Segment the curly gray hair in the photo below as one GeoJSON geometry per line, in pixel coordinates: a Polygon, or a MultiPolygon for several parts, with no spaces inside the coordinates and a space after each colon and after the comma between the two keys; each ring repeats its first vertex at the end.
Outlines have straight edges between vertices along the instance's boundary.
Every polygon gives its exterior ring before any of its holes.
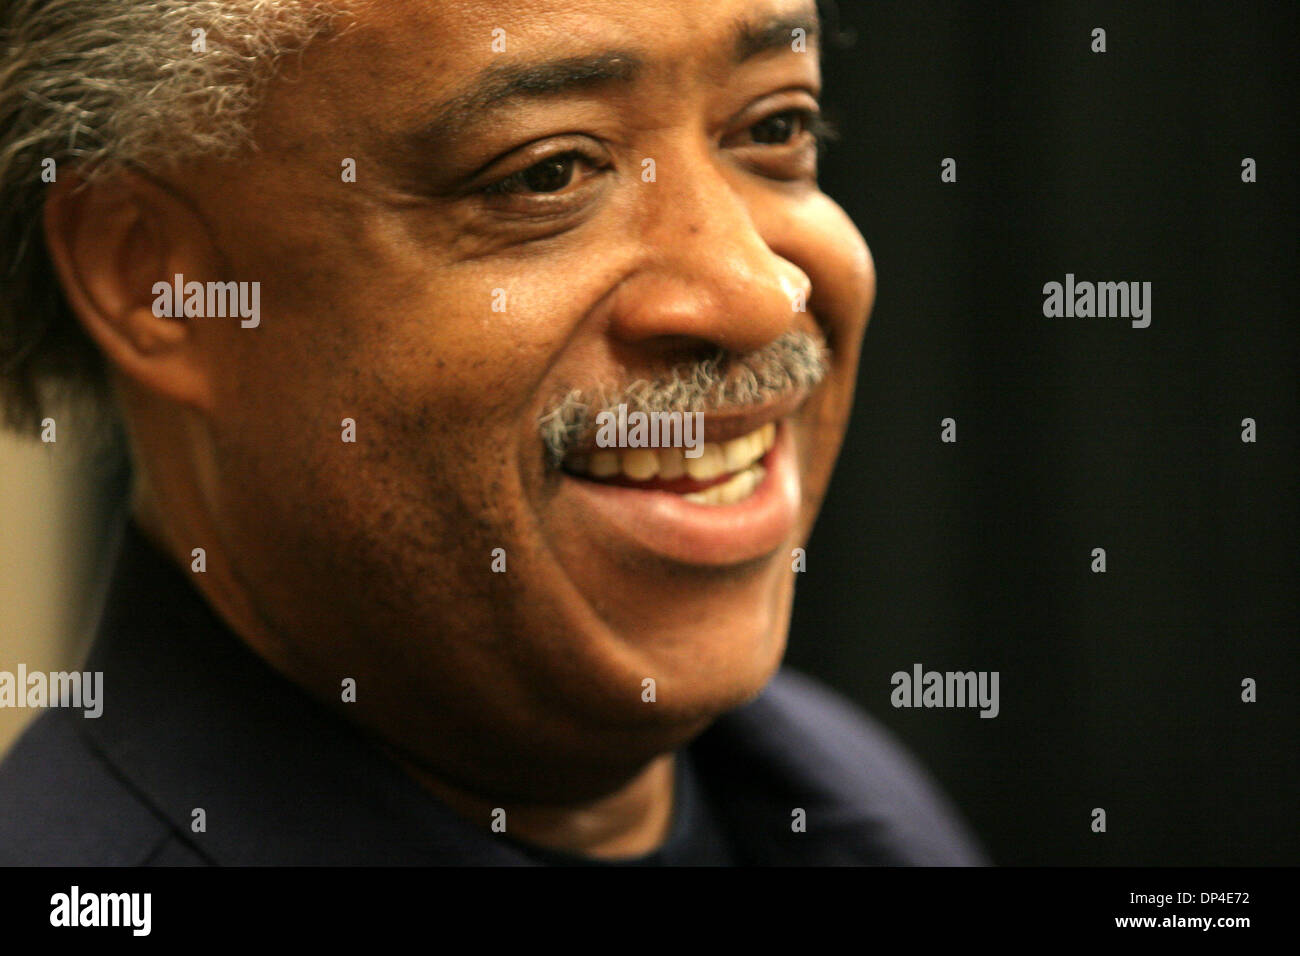
{"type": "Polygon", "coordinates": [[[284,57],[335,27],[343,5],[305,0],[6,0],[0,7],[0,423],[21,430],[33,429],[63,398],[90,393],[99,408],[107,406],[103,359],[67,306],[45,247],[40,217],[50,177],[74,166],[88,179],[130,166],[148,169],[196,155],[235,155],[252,145],[252,117],[263,89],[284,57]]]}

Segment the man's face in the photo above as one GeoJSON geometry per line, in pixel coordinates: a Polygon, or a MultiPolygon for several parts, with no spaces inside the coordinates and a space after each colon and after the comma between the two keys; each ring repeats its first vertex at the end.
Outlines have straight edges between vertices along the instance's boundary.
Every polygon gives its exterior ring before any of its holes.
{"type": "Polygon", "coordinates": [[[230,270],[223,278],[262,282],[260,327],[210,333],[214,397],[202,489],[237,573],[273,637],[260,650],[323,697],[337,701],[342,678],[358,680],[354,715],[453,784],[546,799],[596,792],[760,690],[782,658],[793,591],[792,551],[807,538],[846,425],[861,338],[874,297],[874,269],[861,234],[816,184],[816,150],[803,116],[816,109],[820,83],[815,37],[802,50],[781,18],[812,18],[812,6],[790,0],[568,0],[388,0],[359,7],[354,26],[286,65],[258,119],[259,152],[238,162],[201,164],[173,178],[206,217],[230,270]],[[708,416],[703,437],[712,442],[777,424],[762,484],[741,501],[710,506],[669,490],[617,486],[552,467],[539,434],[539,419],[567,392],[617,389],[717,353],[748,356],[791,332],[811,333],[828,346],[829,372],[814,390],[708,416]],[[356,443],[342,441],[342,420],[354,419],[356,443]]]}

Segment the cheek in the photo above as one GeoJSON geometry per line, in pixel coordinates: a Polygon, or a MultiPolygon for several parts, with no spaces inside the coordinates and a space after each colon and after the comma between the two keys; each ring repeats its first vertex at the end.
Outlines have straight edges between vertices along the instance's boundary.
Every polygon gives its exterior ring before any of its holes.
{"type": "MultiPolygon", "coordinates": [[[[222,429],[238,434],[250,453],[328,464],[336,459],[344,417],[356,421],[355,457],[390,479],[432,481],[460,498],[509,481],[520,456],[535,453],[528,428],[543,386],[587,309],[601,294],[600,280],[578,249],[557,257],[447,262],[451,236],[417,235],[389,218],[357,215],[350,235],[331,228],[323,211],[307,213],[294,230],[248,229],[255,238],[240,245],[240,271],[262,275],[262,326],[246,332],[235,345],[239,377],[221,376],[222,429]]],[[[499,487],[490,497],[498,500],[511,489],[499,487]]],[[[349,474],[331,478],[347,483],[349,474]]]]}
{"type": "Polygon", "coordinates": [[[832,352],[832,363],[840,377],[853,375],[862,338],[875,300],[876,278],[874,262],[863,236],[842,208],[822,192],[814,192],[794,203],[784,201],[755,206],[755,212],[765,239],[772,251],[800,268],[809,278],[813,291],[807,307],[821,327],[832,352]]]}
{"type": "Polygon", "coordinates": [[[855,358],[875,300],[876,276],[874,262],[863,235],[840,207],[826,196],[820,196],[807,213],[801,248],[808,266],[798,262],[809,273],[813,289],[811,305],[819,318],[827,324],[832,347],[855,358]]]}
{"type": "Polygon", "coordinates": [[[805,498],[809,527],[824,494],[842,441],[852,404],[862,339],[875,301],[876,278],[873,260],[862,234],[839,206],[822,194],[803,206],[797,225],[782,254],[804,270],[811,280],[813,293],[809,303],[810,312],[822,328],[831,352],[831,377],[815,399],[805,406],[801,419],[801,458],[806,464],[805,498]]]}

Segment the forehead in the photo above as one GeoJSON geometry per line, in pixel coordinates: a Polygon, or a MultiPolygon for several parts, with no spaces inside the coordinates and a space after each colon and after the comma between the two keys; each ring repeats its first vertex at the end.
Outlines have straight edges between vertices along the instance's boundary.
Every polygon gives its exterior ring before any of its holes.
{"type": "MultiPolygon", "coordinates": [[[[316,65],[355,88],[392,99],[403,97],[423,101],[459,97],[462,107],[486,106],[521,85],[542,88],[549,80],[544,74],[517,76],[527,67],[567,59],[588,63],[601,57],[622,73],[720,69],[780,48],[790,49],[796,31],[804,32],[808,51],[815,54],[817,25],[816,0],[455,0],[366,0],[351,7],[350,25],[323,51],[312,51],[316,65]]],[[[593,70],[593,81],[604,78],[593,70]]]]}
{"type": "Polygon", "coordinates": [[[816,21],[816,0],[469,0],[354,0],[348,4],[353,35],[392,48],[420,48],[431,54],[501,54],[499,39],[504,37],[509,48],[511,38],[525,45],[567,40],[577,49],[585,43],[607,43],[612,36],[635,38],[651,46],[697,49],[730,36],[737,25],[783,19],[816,21]]]}

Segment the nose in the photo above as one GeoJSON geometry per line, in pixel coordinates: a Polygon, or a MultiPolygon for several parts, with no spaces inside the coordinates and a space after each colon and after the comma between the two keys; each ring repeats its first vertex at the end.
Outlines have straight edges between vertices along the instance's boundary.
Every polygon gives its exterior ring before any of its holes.
{"type": "Polygon", "coordinates": [[[614,300],[610,323],[611,334],[622,342],[641,346],[658,340],[680,346],[684,339],[704,342],[737,353],[754,351],[809,321],[807,310],[812,293],[810,277],[794,263],[777,254],[761,232],[744,196],[710,158],[702,156],[658,169],[656,182],[636,184],[640,191],[631,226],[640,235],[645,252],[640,266],[624,280],[614,300]]]}

